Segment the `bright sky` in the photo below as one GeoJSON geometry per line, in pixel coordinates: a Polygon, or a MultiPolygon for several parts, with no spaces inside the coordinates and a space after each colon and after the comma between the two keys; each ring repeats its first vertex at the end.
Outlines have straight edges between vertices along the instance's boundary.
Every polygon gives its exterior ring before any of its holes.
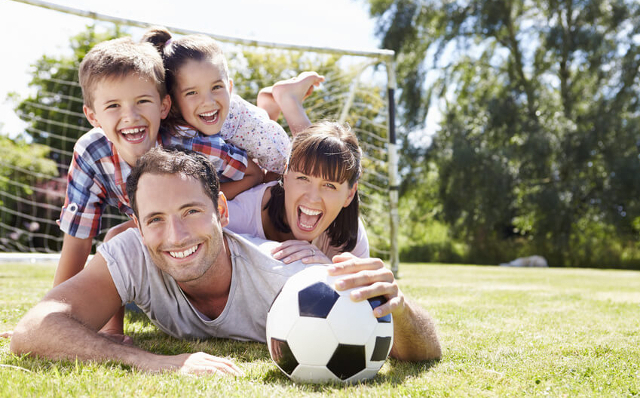
{"type": "MultiPolygon", "coordinates": [[[[171,0],[51,0],[56,3],[118,17],[228,36],[240,37],[272,42],[365,50],[374,50],[379,45],[373,34],[375,27],[374,21],[369,19],[365,0],[324,0],[314,3],[298,0],[171,0]]],[[[14,115],[12,103],[4,101],[8,92],[28,93],[29,71],[32,64],[44,54],[53,55],[69,52],[67,39],[83,30],[90,20],[10,0],[0,0],[0,31],[2,55],[0,85],[0,132],[12,135],[22,130],[22,122],[14,115]]]]}

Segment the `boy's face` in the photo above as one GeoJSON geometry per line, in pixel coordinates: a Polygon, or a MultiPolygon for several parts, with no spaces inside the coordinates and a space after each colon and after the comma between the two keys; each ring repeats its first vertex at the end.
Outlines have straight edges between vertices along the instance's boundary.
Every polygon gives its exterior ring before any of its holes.
{"type": "Polygon", "coordinates": [[[185,121],[197,130],[206,135],[213,135],[219,133],[228,114],[233,83],[227,77],[221,64],[210,60],[199,61],[195,60],[188,60],[179,70],[176,77],[175,98],[181,114],[185,121]]]}
{"type": "Polygon", "coordinates": [[[161,98],[156,86],[153,82],[134,74],[121,78],[108,78],[96,83],[94,91],[94,101],[92,108],[85,105],[83,109],[87,118],[92,125],[103,129],[107,137],[114,145],[118,153],[129,165],[133,166],[139,157],[155,146],[161,122],[167,115],[170,109],[171,103],[170,97],[161,98]]]}

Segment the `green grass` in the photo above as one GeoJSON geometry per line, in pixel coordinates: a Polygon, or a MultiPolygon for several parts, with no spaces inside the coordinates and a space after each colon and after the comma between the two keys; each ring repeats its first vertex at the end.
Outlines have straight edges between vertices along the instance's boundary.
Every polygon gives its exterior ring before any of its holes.
{"type": "MultiPolygon", "coordinates": [[[[90,364],[50,361],[16,357],[9,353],[7,339],[0,339],[0,396],[199,396],[296,397],[300,396],[393,397],[442,396],[447,397],[528,396],[640,396],[640,272],[581,269],[526,269],[448,265],[402,264],[400,284],[406,295],[427,308],[436,320],[443,348],[443,359],[437,362],[407,363],[389,360],[375,379],[359,385],[297,385],[282,375],[271,361],[265,345],[218,340],[200,342],[180,341],[166,336],[157,330],[142,316],[127,316],[126,329],[140,347],[159,353],[202,351],[235,359],[247,375],[241,378],[194,377],[171,374],[149,375],[116,363],[90,364]]],[[[41,298],[51,285],[54,265],[0,264],[0,330],[11,330],[25,311],[41,298]]]]}

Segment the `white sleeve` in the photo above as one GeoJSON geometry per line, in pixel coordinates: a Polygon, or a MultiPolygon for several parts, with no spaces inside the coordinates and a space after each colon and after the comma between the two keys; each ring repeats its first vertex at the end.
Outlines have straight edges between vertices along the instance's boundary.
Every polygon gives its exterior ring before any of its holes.
{"type": "Polygon", "coordinates": [[[229,217],[229,223],[226,228],[238,234],[246,234],[264,239],[265,237],[262,225],[261,209],[260,208],[265,190],[275,183],[261,184],[239,194],[232,200],[228,201],[229,217]]]}
{"type": "Polygon", "coordinates": [[[285,170],[291,147],[291,139],[283,128],[277,122],[270,120],[266,111],[244,100],[237,95],[233,95],[228,115],[221,131],[224,140],[234,145],[245,150],[252,159],[256,160],[259,166],[275,173],[282,174],[285,170]]]}
{"type": "Polygon", "coordinates": [[[358,223],[358,236],[356,245],[352,251],[351,249],[352,254],[360,258],[366,258],[370,257],[369,243],[367,234],[363,224],[359,218],[358,223]]]}
{"type": "Polygon", "coordinates": [[[114,283],[121,299],[122,305],[134,301],[148,301],[148,297],[144,294],[149,290],[141,287],[149,282],[149,276],[147,272],[147,253],[140,234],[138,228],[130,228],[114,237],[114,238],[98,246],[97,251],[103,256],[105,260],[114,283]]]}

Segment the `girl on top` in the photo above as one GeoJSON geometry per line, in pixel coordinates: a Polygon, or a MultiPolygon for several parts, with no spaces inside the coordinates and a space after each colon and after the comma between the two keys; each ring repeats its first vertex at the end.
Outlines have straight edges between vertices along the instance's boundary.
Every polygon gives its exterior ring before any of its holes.
{"type": "MultiPolygon", "coordinates": [[[[290,150],[291,141],[288,135],[278,123],[270,119],[270,115],[263,108],[276,109],[275,118],[281,110],[285,118],[294,120],[305,112],[300,103],[305,97],[301,98],[299,103],[284,102],[280,104],[277,100],[283,96],[270,95],[272,90],[286,91],[294,86],[281,83],[262,91],[258,97],[259,107],[253,105],[233,93],[233,80],[231,79],[226,59],[219,44],[209,36],[197,34],[175,37],[165,28],[155,26],[146,32],[142,40],[152,43],[163,57],[166,73],[166,86],[172,100],[172,108],[164,124],[174,136],[186,137],[198,134],[209,136],[219,136],[225,141],[246,151],[250,159],[254,159],[261,168],[278,175],[283,173],[290,150]]],[[[318,86],[325,79],[314,72],[306,72],[303,79],[297,79],[298,84],[306,85],[306,95],[310,94],[314,86],[318,86]]]]}

